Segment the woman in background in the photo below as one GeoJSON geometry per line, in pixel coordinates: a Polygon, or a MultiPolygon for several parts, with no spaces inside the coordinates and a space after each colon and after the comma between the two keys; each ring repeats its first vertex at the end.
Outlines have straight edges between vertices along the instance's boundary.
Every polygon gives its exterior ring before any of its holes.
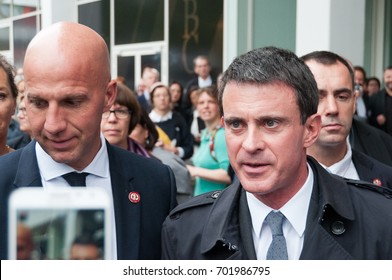
{"type": "Polygon", "coordinates": [[[200,146],[192,159],[193,165],[189,165],[187,166],[192,176],[196,177],[195,191],[193,195],[199,195],[206,192],[224,189],[227,185],[231,183],[231,179],[228,173],[229,164],[229,160],[227,152],[224,129],[221,125],[221,116],[218,104],[218,94],[215,87],[207,87],[198,90],[197,109],[200,117],[204,122],[206,127],[202,132],[200,146]]]}
{"type": "Polygon", "coordinates": [[[171,141],[171,145],[163,145],[164,149],[172,152],[185,160],[191,157],[193,153],[193,138],[190,132],[189,128],[181,114],[172,110],[171,97],[168,87],[159,82],[152,85],[151,90],[151,100],[153,108],[149,115],[150,119],[167,134],[171,141]]]}
{"type": "Polygon", "coordinates": [[[101,130],[104,136],[110,144],[114,145],[146,157],[151,157],[144,147],[128,136],[140,120],[141,108],[133,92],[126,85],[118,83],[117,86],[117,94],[116,99],[110,110],[103,113],[101,123],[101,130]]]}
{"type": "Polygon", "coordinates": [[[14,80],[15,72],[13,67],[6,59],[3,55],[0,55],[0,155],[4,155],[15,150],[11,148],[6,144],[7,138],[7,134],[10,123],[16,109],[16,102],[18,91],[14,80]]]}
{"type": "Polygon", "coordinates": [[[133,130],[130,135],[134,140],[143,145],[146,150],[163,163],[171,167],[172,170],[176,179],[177,191],[177,202],[181,203],[193,196],[193,190],[191,176],[187,169],[185,162],[178,156],[169,151],[155,145],[158,139],[158,132],[155,125],[149,117],[147,112],[144,110],[142,110],[140,120],[139,122],[133,130]]]}

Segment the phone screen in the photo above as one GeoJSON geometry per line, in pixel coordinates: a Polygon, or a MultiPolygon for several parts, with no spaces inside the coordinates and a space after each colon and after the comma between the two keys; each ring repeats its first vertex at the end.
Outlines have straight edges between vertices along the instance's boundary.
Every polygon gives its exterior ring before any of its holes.
{"type": "Polygon", "coordinates": [[[19,190],[10,200],[9,241],[9,255],[11,259],[56,260],[66,259],[83,260],[106,259],[109,253],[109,241],[108,217],[109,208],[105,197],[102,193],[84,189],[75,191],[72,187],[65,190],[50,192],[45,191],[41,188],[27,188],[23,191],[19,190]],[[29,206],[30,199],[35,201],[29,206]]]}

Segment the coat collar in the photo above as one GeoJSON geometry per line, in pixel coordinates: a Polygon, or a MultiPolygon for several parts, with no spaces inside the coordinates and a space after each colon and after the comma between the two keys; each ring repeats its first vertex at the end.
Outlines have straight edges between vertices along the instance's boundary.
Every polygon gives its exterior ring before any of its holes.
{"type": "MultiPolygon", "coordinates": [[[[238,215],[238,204],[247,202],[240,199],[243,188],[237,179],[231,186],[222,191],[213,204],[210,214],[207,218],[206,224],[204,228],[201,240],[201,253],[204,254],[211,250],[220,243],[232,250],[238,250],[241,240],[237,240],[230,230],[233,226],[233,221],[239,221],[232,215],[238,215]]],[[[317,230],[322,230],[320,226],[317,227],[319,221],[323,220],[324,211],[327,208],[331,209],[346,220],[354,220],[355,218],[353,206],[346,202],[351,200],[350,195],[349,186],[341,179],[328,173],[323,167],[319,165],[315,159],[308,157],[308,161],[315,175],[315,180],[313,189],[311,206],[308,217],[307,229],[311,223],[313,227],[320,228],[317,230]]],[[[254,256],[254,251],[247,249],[248,258],[254,256]]],[[[248,239],[245,245],[241,244],[246,249],[250,244],[248,239]]]]}
{"type": "MultiPolygon", "coordinates": [[[[329,173],[312,157],[308,156],[308,161],[315,175],[315,180],[313,190],[312,199],[315,199],[315,192],[318,191],[318,209],[321,210],[328,205],[332,207],[336,213],[348,220],[354,220],[355,218],[353,206],[347,202],[351,200],[350,190],[350,186],[348,186],[344,180],[337,176],[329,173]]],[[[321,219],[321,212],[317,214],[319,214],[321,219]]]]}
{"type": "MultiPolygon", "coordinates": [[[[236,180],[232,185],[220,193],[212,207],[211,213],[207,218],[206,226],[204,228],[201,241],[201,253],[203,254],[209,251],[216,245],[220,243],[227,247],[229,250],[233,248],[232,246],[234,245],[234,250],[238,249],[238,243],[234,240],[230,240],[231,236],[228,236],[228,229],[232,224],[233,214],[237,212],[240,195],[242,188],[238,180],[236,180]],[[229,206],[229,209],[226,207],[229,206]]],[[[214,195],[215,193],[211,194],[214,195]]]]}

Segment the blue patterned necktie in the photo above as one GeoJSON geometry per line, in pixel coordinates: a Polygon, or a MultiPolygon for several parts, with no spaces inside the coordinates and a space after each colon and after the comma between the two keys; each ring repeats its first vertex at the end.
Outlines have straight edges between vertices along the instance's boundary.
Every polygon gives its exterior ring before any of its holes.
{"type": "Polygon", "coordinates": [[[85,187],[86,185],[86,177],[90,174],[85,172],[80,173],[76,172],[71,172],[61,176],[67,181],[70,186],[77,187],[85,187]]]}
{"type": "Polygon", "coordinates": [[[282,227],[285,216],[281,212],[277,212],[271,211],[267,216],[265,220],[271,228],[272,236],[272,241],[267,253],[267,260],[287,260],[288,258],[286,242],[283,232],[282,227]]]}

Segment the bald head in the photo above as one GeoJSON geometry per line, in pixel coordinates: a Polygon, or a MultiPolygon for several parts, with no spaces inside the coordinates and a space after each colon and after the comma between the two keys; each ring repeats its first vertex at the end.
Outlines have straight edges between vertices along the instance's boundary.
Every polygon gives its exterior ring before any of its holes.
{"type": "Polygon", "coordinates": [[[105,42],[101,36],[89,27],[77,23],[69,22],[58,22],[39,32],[32,40],[28,46],[25,57],[24,66],[24,74],[28,80],[31,71],[37,72],[37,65],[43,65],[46,71],[49,67],[51,72],[61,68],[60,71],[64,71],[64,67],[71,71],[77,70],[82,74],[87,73],[93,78],[106,83],[110,78],[110,65],[108,49],[105,42]]]}
{"type": "Polygon", "coordinates": [[[26,102],[26,111],[31,127],[32,135],[45,151],[56,162],[66,164],[77,170],[82,170],[91,163],[101,146],[100,131],[100,121],[102,117],[102,113],[110,108],[116,98],[116,81],[111,79],[109,58],[107,46],[101,36],[86,26],[80,24],[68,22],[61,22],[44,29],[35,36],[28,46],[25,57],[24,67],[26,102]]]}

